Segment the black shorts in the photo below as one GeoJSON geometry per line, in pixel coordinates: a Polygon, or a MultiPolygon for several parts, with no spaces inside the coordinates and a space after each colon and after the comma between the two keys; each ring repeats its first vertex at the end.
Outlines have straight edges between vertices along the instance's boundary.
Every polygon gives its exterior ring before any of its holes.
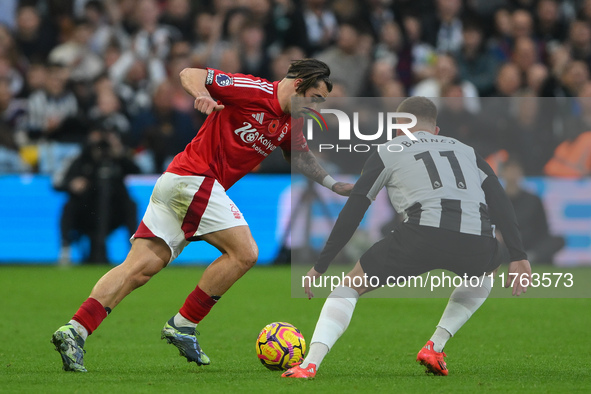
{"type": "Polygon", "coordinates": [[[503,262],[509,260],[508,254],[502,250],[496,238],[467,234],[438,228],[405,223],[399,226],[387,236],[375,244],[359,259],[365,275],[379,277],[380,284],[384,284],[389,276],[400,277],[416,276],[435,269],[443,269],[451,271],[458,275],[480,276],[495,269],[503,262]]]}

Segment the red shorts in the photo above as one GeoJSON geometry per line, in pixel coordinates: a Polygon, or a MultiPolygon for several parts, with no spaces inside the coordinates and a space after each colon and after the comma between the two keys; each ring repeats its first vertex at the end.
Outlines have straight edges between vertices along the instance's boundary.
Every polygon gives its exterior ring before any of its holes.
{"type": "Polygon", "coordinates": [[[137,230],[131,239],[157,237],[163,239],[169,246],[172,253],[170,261],[174,260],[191,241],[199,240],[200,236],[214,232],[238,226],[248,225],[240,211],[226,194],[224,189],[215,178],[200,176],[182,176],[166,172],[157,181],[153,191],[145,214],[137,230]]]}

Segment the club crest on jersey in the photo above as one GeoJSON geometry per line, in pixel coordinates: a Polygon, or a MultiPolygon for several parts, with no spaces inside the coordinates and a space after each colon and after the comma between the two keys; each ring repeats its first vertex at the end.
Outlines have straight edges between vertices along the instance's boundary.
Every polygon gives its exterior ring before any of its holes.
{"type": "Polygon", "coordinates": [[[232,78],[225,74],[218,74],[215,80],[218,86],[219,85],[221,87],[229,86],[233,84],[232,78]]]}
{"type": "Polygon", "coordinates": [[[239,128],[234,131],[236,135],[239,135],[242,140],[243,141],[247,143],[251,143],[255,141],[259,135],[259,132],[253,127],[251,123],[245,122],[243,122],[244,126],[240,128],[239,128]]]}

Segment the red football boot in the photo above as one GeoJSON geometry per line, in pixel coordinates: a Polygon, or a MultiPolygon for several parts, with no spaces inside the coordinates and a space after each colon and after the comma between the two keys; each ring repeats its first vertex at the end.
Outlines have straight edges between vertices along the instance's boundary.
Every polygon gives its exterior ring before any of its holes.
{"type": "Polygon", "coordinates": [[[315,364],[309,364],[305,369],[300,367],[300,365],[295,366],[289,369],[282,374],[281,377],[288,378],[302,378],[307,379],[314,378],[316,374],[317,369],[315,364]]]}
{"type": "Polygon", "coordinates": [[[417,356],[417,362],[419,362],[427,368],[426,373],[432,373],[435,375],[444,376],[448,376],[448,370],[445,363],[444,358],[447,355],[443,352],[437,352],[433,350],[434,343],[432,341],[428,341],[424,347],[420,350],[417,356]]]}

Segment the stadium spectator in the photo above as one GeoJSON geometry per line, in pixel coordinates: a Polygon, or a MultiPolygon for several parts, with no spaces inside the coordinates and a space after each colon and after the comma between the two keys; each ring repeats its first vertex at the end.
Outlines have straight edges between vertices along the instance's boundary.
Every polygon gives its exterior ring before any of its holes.
{"type": "Polygon", "coordinates": [[[529,69],[531,67],[539,61],[539,55],[536,49],[535,42],[531,38],[525,37],[519,37],[515,42],[514,48],[511,54],[511,61],[519,68],[520,72],[524,75],[529,69]]]}
{"type": "Polygon", "coordinates": [[[587,64],[581,61],[569,61],[564,67],[560,75],[558,76],[553,75],[547,79],[542,89],[542,97],[574,97],[578,95],[578,92],[585,82],[589,80],[589,70],[587,64]]]}
{"type": "Polygon", "coordinates": [[[87,47],[97,55],[103,55],[109,46],[115,46],[118,48],[128,48],[131,44],[131,38],[123,29],[119,23],[109,23],[108,16],[104,5],[102,1],[94,0],[89,0],[84,6],[83,17],[86,21],[90,30],[90,36],[87,47]]]}
{"type": "Polygon", "coordinates": [[[263,44],[265,43],[265,32],[262,25],[256,22],[247,22],[242,25],[240,33],[239,44],[239,49],[241,64],[240,70],[244,73],[250,75],[258,75],[266,79],[270,79],[270,59],[263,44]]]}
{"type": "MultiPolygon", "coordinates": [[[[381,90],[382,96],[384,98],[403,98],[407,96],[404,85],[400,81],[392,80],[387,82],[381,90]]],[[[334,91],[336,89],[333,89],[333,93],[334,91]]],[[[331,98],[333,95],[331,93],[331,98]]]]}
{"type": "Polygon", "coordinates": [[[163,61],[168,55],[172,41],[181,38],[181,34],[175,26],[163,25],[158,22],[160,15],[159,7],[156,0],[138,0],[136,13],[135,14],[138,25],[138,30],[135,34],[132,40],[132,49],[135,55],[146,61],[155,58],[163,61]]]}
{"type": "Polygon", "coordinates": [[[580,60],[588,64],[591,64],[591,27],[588,21],[576,20],[571,23],[568,38],[564,45],[570,52],[571,58],[575,60],[580,60]]]}
{"type": "Polygon", "coordinates": [[[54,32],[49,28],[47,23],[43,23],[40,14],[34,6],[26,5],[18,8],[17,15],[17,25],[15,33],[15,41],[19,50],[29,62],[36,60],[45,61],[47,56],[57,42],[54,32]]]}
{"type": "Polygon", "coordinates": [[[168,75],[166,81],[168,81],[172,87],[172,93],[170,99],[174,108],[179,111],[194,115],[196,111],[194,111],[193,104],[194,102],[189,95],[187,95],[180,82],[178,75],[183,69],[191,66],[191,45],[189,41],[180,40],[182,41],[177,41],[172,44],[167,63],[167,73],[168,75]]]}
{"type": "Polygon", "coordinates": [[[521,38],[534,38],[534,24],[533,15],[527,11],[522,9],[516,9],[511,15],[512,37],[515,42],[521,38]]]}
{"type": "Polygon", "coordinates": [[[120,101],[111,86],[100,89],[96,89],[97,93],[96,100],[96,105],[91,108],[89,112],[89,119],[94,128],[115,132],[122,141],[128,144],[131,138],[130,133],[130,123],[126,116],[120,111],[121,107],[120,101]]]}
{"type": "Polygon", "coordinates": [[[31,169],[27,165],[21,158],[19,154],[19,148],[15,139],[16,136],[15,131],[23,127],[26,107],[22,104],[22,100],[13,100],[13,96],[10,86],[10,82],[5,78],[0,78],[0,174],[25,172],[31,169]]]}
{"type": "Polygon", "coordinates": [[[59,64],[52,64],[49,68],[48,77],[44,89],[33,92],[28,100],[28,119],[26,129],[30,140],[40,141],[39,150],[39,172],[46,174],[52,174],[61,168],[65,160],[78,154],[86,138],[86,130],[80,122],[78,103],[74,94],[67,86],[68,72],[66,68],[59,64]]]}
{"type": "Polygon", "coordinates": [[[533,96],[538,97],[542,95],[542,89],[544,84],[549,77],[549,73],[548,68],[544,65],[539,63],[534,65],[527,71],[525,80],[526,84],[525,90],[527,94],[533,96]]]}
{"type": "Polygon", "coordinates": [[[522,185],[523,181],[523,168],[517,159],[509,159],[502,167],[502,177],[504,181],[504,188],[513,206],[520,229],[523,245],[529,259],[532,264],[552,264],[554,256],[565,244],[564,238],[560,236],[552,235],[547,221],[545,209],[542,200],[536,195],[525,190],[522,185]]]}
{"type": "Polygon", "coordinates": [[[129,58],[132,62],[128,68],[123,62],[127,61],[126,59],[120,60],[116,63],[122,62],[122,64],[114,64],[111,69],[111,77],[117,94],[125,105],[124,111],[130,118],[136,115],[140,112],[151,107],[151,92],[153,88],[163,81],[166,77],[165,70],[161,68],[160,62],[152,63],[153,67],[148,68],[145,62],[139,59],[129,58]],[[125,68],[126,70],[123,78],[114,77],[114,69],[119,67],[122,69],[117,71],[117,75],[121,71],[125,68]]]}
{"type": "Polygon", "coordinates": [[[165,5],[165,7],[159,21],[163,25],[172,26],[176,27],[179,31],[183,40],[191,40],[193,33],[193,23],[191,11],[191,5],[189,0],[168,0],[165,5]]]}
{"type": "Polygon", "coordinates": [[[379,32],[379,39],[376,43],[374,53],[374,57],[376,61],[385,61],[389,62],[395,67],[398,63],[400,54],[404,48],[404,42],[401,30],[398,24],[393,21],[392,21],[381,24],[381,29],[379,32]]]}
{"type": "MultiPolygon", "coordinates": [[[[274,80],[279,80],[282,76],[286,75],[290,65],[292,61],[296,60],[300,60],[304,58],[305,54],[301,48],[297,47],[288,47],[279,54],[273,58],[271,66],[271,72],[274,80]]],[[[332,97],[334,94],[334,89],[330,96],[332,97]]]]}
{"type": "Polygon", "coordinates": [[[90,238],[90,250],[84,262],[95,263],[108,263],[106,244],[106,237],[118,227],[125,226],[132,236],[137,226],[136,204],[129,196],[124,181],[125,176],[138,173],[139,169],[127,155],[127,153],[117,133],[94,130],[89,135],[87,143],[79,156],[53,178],[54,186],[57,190],[68,192],[69,198],[63,208],[60,223],[61,241],[60,264],[66,265],[70,264],[70,247],[82,234],[90,238]]]}
{"type": "Polygon", "coordinates": [[[436,0],[436,14],[430,14],[428,12],[422,22],[422,31],[426,42],[433,46],[439,53],[455,53],[460,50],[462,42],[462,23],[461,19],[462,7],[462,0],[436,0]]]}
{"type": "MultiPolygon", "coordinates": [[[[484,157],[489,155],[499,149],[498,136],[490,130],[487,122],[484,122],[481,114],[476,114],[470,110],[464,97],[461,83],[453,82],[445,86],[442,92],[443,99],[440,102],[440,108],[438,116],[438,124],[444,134],[460,141],[473,147],[477,153],[484,157]]],[[[484,112],[489,112],[489,108],[485,107],[484,112]]]]}
{"type": "Polygon", "coordinates": [[[164,172],[176,154],[182,151],[194,136],[194,126],[191,116],[174,108],[171,99],[174,88],[171,83],[165,81],[158,86],[154,92],[152,108],[141,112],[132,118],[132,146],[140,152],[136,157],[136,162],[140,163],[143,173],[160,173],[164,172]]]}
{"type": "Polygon", "coordinates": [[[69,68],[69,78],[78,82],[91,81],[100,75],[104,70],[103,62],[100,56],[90,50],[89,42],[92,33],[90,25],[86,20],[80,19],[75,21],[74,31],[69,40],[59,45],[52,49],[48,56],[49,62],[62,64],[69,68]]]}
{"type": "Polygon", "coordinates": [[[541,175],[543,170],[544,165],[550,158],[556,145],[556,137],[553,129],[549,126],[554,118],[554,111],[560,113],[553,102],[555,108],[547,108],[548,102],[540,98],[531,96],[529,97],[521,97],[511,103],[512,111],[509,112],[511,119],[504,142],[504,147],[511,156],[519,157],[521,161],[525,173],[529,175],[541,175]]]}
{"type": "Polygon", "coordinates": [[[537,5],[536,10],[536,25],[535,27],[536,35],[540,40],[546,44],[553,42],[559,42],[565,39],[567,30],[566,25],[561,17],[560,12],[559,5],[557,0],[540,0],[537,5]]]}
{"type": "Polygon", "coordinates": [[[339,26],[336,46],[318,54],[318,59],[328,64],[332,71],[333,78],[342,81],[345,86],[347,91],[351,96],[356,97],[361,93],[363,83],[368,71],[369,65],[369,58],[360,52],[361,38],[361,33],[357,27],[348,23],[344,23],[339,26]],[[352,79],[352,75],[358,76],[352,79]]]}
{"type": "MultiPolygon", "coordinates": [[[[246,72],[280,79],[283,73],[272,68],[285,69],[286,61],[303,57],[298,53],[289,58],[285,53],[290,46],[302,48],[307,53],[322,51],[323,55],[339,53],[353,41],[354,62],[347,56],[335,57],[334,75],[346,84],[347,94],[380,96],[399,93],[398,81],[403,83],[405,92],[418,92],[436,79],[436,50],[457,49],[448,53],[456,64],[461,81],[473,82],[479,95],[574,97],[589,75],[585,70],[591,63],[591,1],[513,0],[476,1],[444,0],[357,1],[331,2],[326,0],[278,1],[261,0],[245,1],[210,1],[193,5],[189,0],[82,0],[73,2],[35,1],[19,1],[14,18],[14,30],[0,24],[0,77],[9,76],[14,93],[27,98],[44,86],[46,78],[44,67],[49,53],[67,63],[75,62],[71,88],[78,99],[79,121],[86,121],[98,95],[92,77],[98,74],[85,66],[91,63],[102,66],[111,79],[126,116],[131,117],[151,106],[151,96],[156,86],[166,79],[174,85],[172,101],[177,109],[191,111],[191,100],[183,93],[175,76],[180,68],[187,67],[186,44],[191,46],[190,66],[221,68],[230,72],[246,72]],[[369,83],[377,70],[385,71],[382,61],[389,58],[396,76],[377,90],[369,83]],[[505,64],[508,60],[520,68],[519,88],[511,81],[509,67],[493,70],[493,64],[505,64]],[[337,21],[346,26],[354,23],[357,38],[351,41],[347,26],[339,41],[337,21]],[[585,66],[571,62],[581,59],[585,66]],[[177,46],[179,56],[172,53],[177,46]],[[497,61],[487,61],[492,55],[497,61]]],[[[560,141],[564,139],[560,121],[552,126],[560,141]]],[[[18,146],[30,144],[18,136],[18,146]]],[[[438,95],[427,88],[427,95],[438,95]]],[[[465,89],[463,96],[472,96],[465,89]]]]}
{"type": "Polygon", "coordinates": [[[333,11],[329,8],[327,0],[304,0],[302,14],[305,24],[305,30],[307,44],[305,48],[307,55],[311,55],[327,49],[336,41],[339,29],[336,16],[333,11]]]}
{"type": "Polygon", "coordinates": [[[220,67],[226,70],[231,73],[238,73],[242,68],[242,62],[240,57],[240,53],[238,47],[232,46],[223,51],[222,55],[220,59],[220,67]]]}
{"type": "Polygon", "coordinates": [[[404,58],[400,59],[397,70],[399,78],[404,84],[408,91],[412,85],[426,78],[432,77],[434,73],[436,58],[436,53],[433,47],[422,40],[422,29],[421,20],[417,17],[413,15],[408,15],[403,18],[403,25],[407,43],[410,48],[411,56],[411,75],[407,75],[402,72],[405,68],[402,61],[404,58]]]}
{"type": "Polygon", "coordinates": [[[395,80],[395,75],[394,66],[391,62],[391,60],[383,60],[379,61],[375,61],[372,65],[369,77],[369,80],[360,95],[363,97],[384,97],[383,90],[387,85],[390,82],[395,80]]]}
{"type": "Polygon", "coordinates": [[[509,62],[502,65],[499,70],[496,77],[494,97],[511,97],[517,95],[522,85],[522,77],[519,68],[513,63],[509,62]]]}
{"type": "Polygon", "coordinates": [[[11,92],[15,96],[21,92],[23,88],[24,84],[24,78],[17,69],[13,67],[12,63],[8,57],[0,55],[0,77],[9,81],[11,92]]]}
{"type": "Polygon", "coordinates": [[[553,155],[544,167],[544,174],[550,176],[579,179],[591,175],[591,82],[587,81],[581,88],[577,99],[573,106],[575,110],[575,116],[566,116],[566,121],[564,127],[563,139],[554,151],[553,155]]]}
{"type": "Polygon", "coordinates": [[[591,0],[583,0],[578,13],[579,18],[588,22],[591,22],[591,0]]]}
{"type": "Polygon", "coordinates": [[[226,22],[227,28],[232,27],[232,35],[222,35],[223,31],[224,17],[219,15],[215,15],[207,10],[199,13],[195,16],[194,41],[192,60],[193,65],[201,67],[208,65],[219,68],[220,63],[223,52],[230,46],[232,42],[237,41],[238,33],[241,26],[244,21],[243,14],[237,14],[235,17],[237,22],[230,24],[229,21],[233,14],[226,15],[226,22]]]}
{"type": "Polygon", "coordinates": [[[11,31],[7,25],[0,24],[0,56],[7,59],[11,67],[21,71],[26,67],[26,63],[19,50],[11,31]]]}
{"type": "Polygon", "coordinates": [[[464,23],[462,32],[463,38],[461,49],[457,56],[459,75],[461,79],[471,82],[476,88],[480,96],[489,96],[493,89],[496,71],[498,67],[494,56],[485,45],[482,27],[476,22],[472,23],[464,23]]]}
{"type": "Polygon", "coordinates": [[[455,58],[450,54],[439,54],[436,61],[434,77],[426,79],[416,84],[410,95],[434,98],[441,97],[442,89],[451,84],[458,82],[462,88],[462,95],[465,99],[467,109],[473,112],[477,111],[480,107],[479,100],[479,95],[476,88],[471,82],[464,80],[459,80],[457,64],[455,58]]]}
{"type": "Polygon", "coordinates": [[[506,8],[501,7],[496,10],[493,16],[493,29],[492,36],[489,41],[489,46],[492,52],[500,62],[504,62],[510,59],[513,42],[512,32],[513,28],[512,20],[510,11],[506,8]]]}

